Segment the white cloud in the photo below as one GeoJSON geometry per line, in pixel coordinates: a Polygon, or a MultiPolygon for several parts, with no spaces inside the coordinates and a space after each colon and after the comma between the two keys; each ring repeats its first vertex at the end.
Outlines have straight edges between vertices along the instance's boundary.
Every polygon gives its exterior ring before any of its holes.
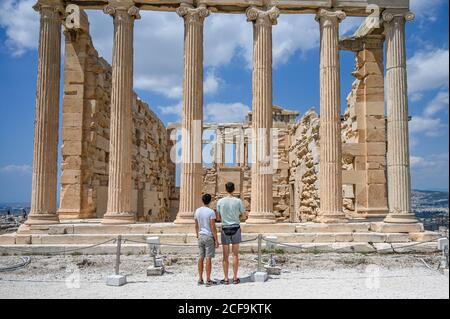
{"type": "Polygon", "coordinates": [[[413,186],[416,189],[435,189],[437,188],[448,189],[449,175],[449,153],[442,153],[440,154],[430,154],[425,157],[421,156],[411,156],[410,162],[411,164],[411,171],[413,186]]]}
{"type": "Polygon", "coordinates": [[[449,104],[449,94],[448,90],[446,91],[440,91],[436,96],[426,107],[424,111],[424,115],[430,117],[436,114],[442,110],[448,110],[449,104]]]}
{"type": "Polygon", "coordinates": [[[438,92],[434,98],[427,104],[423,111],[421,115],[413,116],[409,126],[411,134],[424,134],[429,137],[437,137],[442,135],[446,133],[448,125],[442,121],[442,116],[437,116],[441,111],[446,110],[448,111],[449,103],[449,94],[448,90],[438,92]]]}
{"type": "Polygon", "coordinates": [[[204,80],[204,94],[207,95],[211,95],[215,94],[219,90],[220,84],[223,81],[213,72],[208,72],[204,80]]]}
{"type": "Polygon", "coordinates": [[[431,137],[437,137],[443,135],[445,132],[448,125],[444,124],[440,118],[431,118],[424,116],[413,116],[410,122],[409,126],[411,134],[417,134],[422,133],[426,136],[431,137]]]}
{"type": "Polygon", "coordinates": [[[181,100],[176,104],[165,106],[159,106],[157,107],[163,115],[175,115],[179,117],[177,118],[180,118],[182,110],[182,102],[181,100]]]}
{"type": "Polygon", "coordinates": [[[32,167],[29,165],[25,165],[27,164],[21,165],[12,164],[10,165],[5,166],[1,168],[0,167],[0,172],[3,173],[13,173],[28,174],[32,172],[32,167]]]}
{"type": "Polygon", "coordinates": [[[410,8],[416,15],[417,19],[421,19],[423,18],[431,21],[435,21],[436,20],[436,16],[439,11],[439,8],[441,4],[442,4],[444,0],[410,0],[410,8]]]}
{"type": "Polygon", "coordinates": [[[34,0],[2,0],[0,4],[0,27],[5,29],[6,33],[6,39],[5,44],[13,56],[21,56],[28,50],[37,48],[39,31],[39,15],[31,7],[37,2],[34,0]]]}
{"type": "Polygon", "coordinates": [[[414,94],[437,88],[448,87],[449,79],[449,49],[435,49],[417,52],[414,56],[407,61],[408,67],[408,85],[409,93],[414,94]]]}
{"type": "Polygon", "coordinates": [[[205,108],[205,121],[209,122],[232,123],[239,122],[243,122],[247,114],[250,110],[250,107],[241,103],[208,103],[205,108]]]}

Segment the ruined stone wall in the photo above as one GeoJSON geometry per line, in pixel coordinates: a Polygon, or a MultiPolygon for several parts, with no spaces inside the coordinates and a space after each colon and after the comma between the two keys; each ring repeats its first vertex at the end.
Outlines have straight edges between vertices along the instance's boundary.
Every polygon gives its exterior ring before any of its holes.
{"type": "MultiPolygon", "coordinates": [[[[215,161],[211,167],[204,167],[203,174],[203,187],[202,192],[211,194],[213,198],[211,207],[215,207],[218,200],[226,195],[224,187],[225,183],[229,181],[234,182],[236,187],[235,195],[240,197],[243,201],[247,212],[250,212],[251,202],[251,188],[252,184],[251,163],[248,150],[251,146],[251,130],[248,123],[241,125],[232,124],[228,125],[220,123],[218,131],[217,138],[221,139],[214,148],[216,153],[214,155],[215,161]],[[235,166],[224,165],[223,161],[225,157],[223,144],[228,143],[234,143],[239,144],[240,138],[244,138],[245,142],[236,148],[236,158],[241,158],[237,162],[235,166]],[[240,137],[241,132],[244,132],[242,137],[240,137]],[[244,148],[238,151],[238,147],[244,148]]],[[[290,141],[289,132],[289,124],[281,122],[274,122],[274,134],[278,136],[273,145],[274,155],[274,159],[277,164],[273,176],[273,193],[274,213],[278,221],[284,221],[290,218],[289,168],[289,145],[290,141]]]]}
{"type": "Polygon", "coordinates": [[[319,119],[318,115],[314,109],[309,109],[304,115],[299,122],[295,124],[291,131],[291,144],[289,150],[290,179],[292,207],[291,222],[298,222],[315,221],[320,207],[319,194],[319,134],[319,119]]]}
{"type": "MultiPolygon", "coordinates": [[[[64,99],[63,103],[62,138],[62,164],[61,193],[59,213],[60,218],[101,218],[106,211],[108,179],[110,109],[112,69],[110,65],[99,56],[92,43],[88,30],[65,31],[64,99]]],[[[140,221],[170,221],[169,211],[171,194],[175,188],[175,167],[170,165],[170,153],[171,142],[168,132],[163,124],[147,105],[135,95],[134,102],[131,106],[133,117],[133,134],[132,175],[134,183],[133,198],[133,208],[140,221]]]]}

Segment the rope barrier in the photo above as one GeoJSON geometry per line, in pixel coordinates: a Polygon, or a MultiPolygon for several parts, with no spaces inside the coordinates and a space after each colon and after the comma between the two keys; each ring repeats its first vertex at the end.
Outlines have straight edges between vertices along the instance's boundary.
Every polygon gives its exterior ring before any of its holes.
{"type": "MultiPolygon", "coordinates": [[[[103,245],[110,242],[115,242],[117,238],[113,238],[106,241],[88,246],[84,247],[77,248],[71,249],[67,249],[56,251],[45,252],[45,254],[65,254],[73,252],[80,251],[84,250],[103,245]]],[[[0,246],[0,249],[10,250],[11,251],[15,251],[28,254],[33,254],[37,253],[35,251],[17,248],[10,247],[0,246]]]]}
{"type": "MultiPolygon", "coordinates": [[[[125,238],[124,240],[123,238],[124,243],[128,242],[144,244],[149,244],[153,246],[160,246],[179,247],[198,247],[198,244],[183,244],[163,243],[148,243],[144,241],[141,241],[129,239],[125,238]]],[[[255,241],[259,238],[257,237],[250,239],[241,241],[241,243],[245,243],[255,241]]],[[[219,243],[219,245],[222,245],[222,243],[219,243]]]]}
{"type": "MultiPolygon", "coordinates": [[[[302,250],[306,250],[309,248],[306,248],[299,246],[282,243],[272,241],[263,236],[263,240],[270,243],[282,246],[298,249],[302,250]]],[[[436,242],[439,239],[444,238],[446,237],[440,237],[442,238],[437,238],[432,240],[421,242],[416,243],[409,245],[401,247],[396,247],[399,249],[403,249],[412,247],[432,242],[436,242]]],[[[391,250],[395,253],[401,253],[397,251],[396,251],[392,244],[391,243],[391,247],[383,249],[376,250],[372,253],[379,253],[385,251],[391,250]]],[[[311,248],[314,248],[318,246],[315,246],[311,248]]]]}

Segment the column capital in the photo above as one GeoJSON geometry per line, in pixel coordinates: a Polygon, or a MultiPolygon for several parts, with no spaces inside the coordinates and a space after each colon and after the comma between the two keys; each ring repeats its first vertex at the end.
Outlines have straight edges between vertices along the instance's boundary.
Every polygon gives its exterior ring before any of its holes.
{"type": "Polygon", "coordinates": [[[203,21],[206,17],[210,15],[210,10],[204,5],[200,5],[199,7],[195,8],[194,7],[190,5],[185,3],[181,3],[180,7],[177,8],[176,11],[179,16],[190,22],[203,22],[203,21]]]}
{"type": "Polygon", "coordinates": [[[141,18],[140,13],[139,15],[140,8],[136,7],[134,1],[128,1],[110,0],[108,4],[104,7],[103,12],[114,17],[117,13],[125,14],[123,13],[128,14],[128,15],[136,20],[141,18]]]}
{"type": "Polygon", "coordinates": [[[246,11],[247,20],[248,22],[252,22],[271,25],[276,25],[280,12],[278,8],[274,6],[272,7],[268,10],[264,10],[251,6],[246,11]]]}
{"type": "Polygon", "coordinates": [[[64,12],[64,6],[61,0],[38,0],[34,6],[33,7],[34,11],[40,12],[45,9],[49,9],[59,13],[62,15],[64,12]]]}
{"type": "Polygon", "coordinates": [[[389,23],[395,20],[395,18],[402,18],[406,21],[410,21],[414,20],[415,16],[414,12],[408,11],[388,10],[384,10],[382,14],[382,18],[385,23],[389,23]]]}
{"type": "Polygon", "coordinates": [[[332,22],[339,23],[343,21],[346,17],[346,13],[344,11],[338,10],[334,10],[320,9],[316,15],[316,21],[321,22],[321,21],[328,22],[332,22]]]}

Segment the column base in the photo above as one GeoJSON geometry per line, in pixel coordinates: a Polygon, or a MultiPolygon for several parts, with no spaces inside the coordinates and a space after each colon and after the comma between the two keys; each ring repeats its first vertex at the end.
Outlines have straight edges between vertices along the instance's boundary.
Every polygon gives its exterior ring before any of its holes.
{"type": "Polygon", "coordinates": [[[318,217],[317,220],[318,222],[323,223],[346,223],[349,221],[348,220],[343,212],[320,212],[318,217]]]}
{"type": "Polygon", "coordinates": [[[174,222],[174,224],[193,224],[195,223],[194,216],[194,212],[179,212],[174,222]]]}
{"type": "Polygon", "coordinates": [[[134,224],[136,221],[136,217],[134,213],[130,213],[126,212],[122,213],[115,213],[109,212],[104,215],[101,224],[107,225],[128,224],[134,224]]]}
{"type": "Polygon", "coordinates": [[[27,220],[25,222],[26,225],[43,225],[56,224],[60,223],[58,215],[55,213],[47,213],[43,214],[37,213],[30,213],[28,216],[27,220]]]}
{"type": "Polygon", "coordinates": [[[246,224],[271,224],[276,223],[276,219],[274,214],[272,213],[274,212],[251,212],[250,211],[248,219],[244,222],[246,222],[246,224]]]}
{"type": "Polygon", "coordinates": [[[384,220],[385,223],[408,224],[415,224],[419,222],[417,218],[414,213],[389,213],[385,219],[384,220]]]}

